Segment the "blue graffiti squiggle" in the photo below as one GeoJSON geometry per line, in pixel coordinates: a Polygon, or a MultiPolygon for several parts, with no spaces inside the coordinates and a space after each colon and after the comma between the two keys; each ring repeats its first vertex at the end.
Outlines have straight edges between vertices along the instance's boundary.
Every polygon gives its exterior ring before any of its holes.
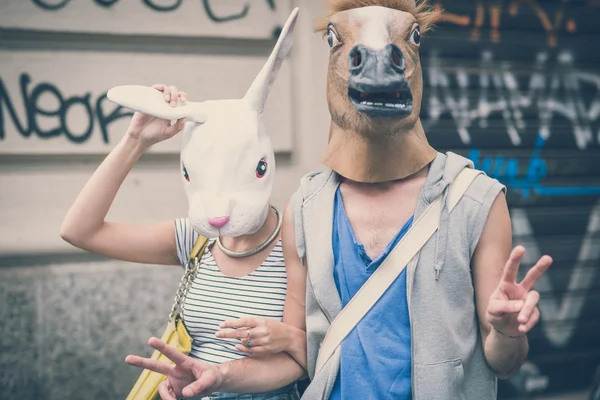
{"type": "Polygon", "coordinates": [[[527,199],[533,194],[540,196],[566,196],[589,195],[600,195],[600,186],[555,187],[547,187],[542,182],[547,175],[547,168],[546,161],[541,158],[541,151],[545,143],[545,139],[539,135],[532,153],[525,176],[519,176],[519,161],[515,158],[506,158],[501,155],[493,157],[485,157],[482,160],[480,150],[476,149],[471,150],[468,157],[474,164],[476,169],[482,170],[489,176],[501,181],[523,198],[527,199]]]}

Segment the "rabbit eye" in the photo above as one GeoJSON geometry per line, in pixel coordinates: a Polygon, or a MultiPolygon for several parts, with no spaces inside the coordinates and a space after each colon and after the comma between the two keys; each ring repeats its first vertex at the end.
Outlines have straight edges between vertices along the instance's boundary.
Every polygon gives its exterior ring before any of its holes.
{"type": "Polygon", "coordinates": [[[187,182],[188,181],[189,183],[190,179],[190,178],[186,168],[185,167],[185,166],[182,167],[183,171],[183,175],[187,182]]]}
{"type": "Polygon", "coordinates": [[[263,157],[259,162],[256,169],[256,174],[257,178],[263,178],[265,175],[267,171],[267,163],[265,159],[263,157]]]}

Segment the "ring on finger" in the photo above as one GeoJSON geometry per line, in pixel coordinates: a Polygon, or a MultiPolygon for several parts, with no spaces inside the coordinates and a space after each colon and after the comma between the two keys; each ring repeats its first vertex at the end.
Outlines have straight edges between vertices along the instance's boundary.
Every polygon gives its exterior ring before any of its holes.
{"type": "Polygon", "coordinates": [[[247,330],[247,341],[246,346],[247,348],[251,348],[252,347],[251,340],[251,335],[250,330],[252,329],[248,327],[247,330]]]}

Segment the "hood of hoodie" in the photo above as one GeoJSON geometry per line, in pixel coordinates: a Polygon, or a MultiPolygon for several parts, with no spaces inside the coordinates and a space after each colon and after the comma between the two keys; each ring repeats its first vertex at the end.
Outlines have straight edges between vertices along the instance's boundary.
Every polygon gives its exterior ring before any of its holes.
{"type": "MultiPolygon", "coordinates": [[[[473,168],[474,164],[471,160],[451,152],[445,154],[438,152],[431,164],[427,178],[421,193],[420,198],[416,207],[414,216],[416,220],[433,201],[441,195],[443,196],[443,207],[441,212],[439,230],[436,241],[435,267],[435,277],[438,278],[443,265],[448,235],[448,225],[449,211],[447,205],[449,190],[449,186],[452,182],[465,167],[473,168]]],[[[306,249],[302,213],[305,200],[309,201],[318,192],[325,187],[330,194],[332,202],[335,190],[339,182],[334,171],[329,169],[325,171],[310,173],[303,177],[300,183],[300,187],[292,197],[293,209],[292,213],[296,238],[296,248],[300,259],[305,259],[306,249]]]]}
{"type": "Polygon", "coordinates": [[[448,226],[449,210],[447,205],[450,185],[460,172],[465,168],[474,168],[473,162],[467,158],[451,152],[444,154],[438,152],[437,156],[431,164],[427,179],[421,193],[420,201],[415,212],[415,217],[420,216],[425,209],[439,196],[443,196],[442,201],[442,208],[436,242],[436,247],[434,271],[436,280],[438,279],[443,266],[448,235],[448,226]]]}

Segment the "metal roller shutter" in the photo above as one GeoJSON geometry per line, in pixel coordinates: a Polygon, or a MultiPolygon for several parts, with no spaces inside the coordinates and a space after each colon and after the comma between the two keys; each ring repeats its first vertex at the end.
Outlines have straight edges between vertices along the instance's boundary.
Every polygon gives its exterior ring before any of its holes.
{"type": "MultiPolygon", "coordinates": [[[[500,398],[589,390],[600,361],[600,242],[600,56],[597,43],[600,33],[600,1],[481,1],[453,0],[436,3],[444,7],[445,15],[435,31],[425,36],[421,49],[425,83],[422,119],[430,141],[441,151],[452,151],[470,157],[477,167],[506,184],[513,223],[514,244],[525,244],[528,259],[535,260],[545,253],[554,257],[554,265],[536,286],[541,295],[541,321],[530,334],[530,356],[525,366],[511,379],[500,383],[500,398]]],[[[521,270],[525,271],[533,264],[525,263],[521,270]]]]}

